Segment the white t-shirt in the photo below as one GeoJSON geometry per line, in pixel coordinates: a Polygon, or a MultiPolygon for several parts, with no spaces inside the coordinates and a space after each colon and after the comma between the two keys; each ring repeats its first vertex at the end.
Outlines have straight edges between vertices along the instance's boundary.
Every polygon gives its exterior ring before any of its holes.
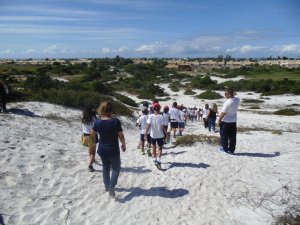
{"type": "Polygon", "coordinates": [[[205,109],[204,107],[203,114],[203,118],[207,118],[207,117],[209,110],[210,109],[205,109]]]}
{"type": "Polygon", "coordinates": [[[150,134],[151,138],[157,139],[159,138],[163,138],[164,136],[163,127],[162,129],[163,123],[163,116],[159,114],[157,115],[153,114],[149,116],[148,115],[147,124],[150,124],[150,134]]]}
{"type": "Polygon", "coordinates": [[[225,115],[222,121],[229,123],[237,122],[237,113],[238,107],[240,103],[240,99],[237,97],[233,97],[235,98],[231,98],[227,99],[223,105],[221,112],[225,113],[225,115]]]}
{"type": "Polygon", "coordinates": [[[168,126],[170,119],[170,113],[163,113],[162,117],[163,115],[163,124],[164,126],[168,126]]]}
{"type": "Polygon", "coordinates": [[[89,124],[82,124],[82,132],[86,134],[90,134],[96,120],[97,119],[93,119],[91,123],[89,124]]]}
{"type": "Polygon", "coordinates": [[[179,111],[180,116],[180,120],[181,122],[185,122],[185,118],[186,116],[184,112],[183,111],[179,111]]]}
{"type": "MultiPolygon", "coordinates": [[[[140,132],[141,134],[145,134],[145,133],[147,126],[147,121],[148,115],[143,115],[139,117],[137,121],[137,122],[140,126],[140,132]]],[[[150,131],[147,132],[150,133],[150,131]]]]}
{"type": "Polygon", "coordinates": [[[180,120],[179,110],[176,108],[172,107],[169,112],[170,114],[171,123],[172,122],[179,122],[180,120]]]}

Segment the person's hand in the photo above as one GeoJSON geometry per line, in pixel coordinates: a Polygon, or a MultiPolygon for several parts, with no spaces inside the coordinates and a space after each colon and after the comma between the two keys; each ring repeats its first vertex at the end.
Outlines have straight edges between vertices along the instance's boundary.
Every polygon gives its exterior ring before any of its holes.
{"type": "Polygon", "coordinates": [[[122,151],[125,152],[126,150],[126,146],[125,145],[121,145],[122,151]]]}

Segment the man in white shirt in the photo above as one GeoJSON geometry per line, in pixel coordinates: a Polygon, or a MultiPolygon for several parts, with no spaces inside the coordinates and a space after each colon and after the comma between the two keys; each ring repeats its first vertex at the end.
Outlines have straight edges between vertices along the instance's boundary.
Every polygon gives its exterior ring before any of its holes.
{"type": "Polygon", "coordinates": [[[236,124],[237,120],[237,111],[240,103],[240,99],[236,96],[236,94],[233,90],[229,89],[225,89],[225,96],[227,99],[223,105],[220,116],[218,122],[220,126],[220,130],[221,144],[222,146],[220,150],[224,151],[231,154],[235,154],[234,153],[236,145],[236,140],[237,128],[236,124]]]}

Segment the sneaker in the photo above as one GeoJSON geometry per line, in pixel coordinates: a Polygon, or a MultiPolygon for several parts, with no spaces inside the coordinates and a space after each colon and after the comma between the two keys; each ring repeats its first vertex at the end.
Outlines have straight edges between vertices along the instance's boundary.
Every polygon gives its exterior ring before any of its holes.
{"type": "Polygon", "coordinates": [[[115,188],[111,188],[107,191],[109,191],[109,195],[110,197],[115,198],[116,195],[114,189],[115,188]]]}
{"type": "Polygon", "coordinates": [[[232,151],[228,151],[227,153],[231,155],[232,155],[236,154],[232,151]]]}
{"type": "Polygon", "coordinates": [[[222,148],[221,146],[219,150],[223,152],[227,152],[226,153],[228,152],[224,150],[223,147],[222,148]]]}
{"type": "Polygon", "coordinates": [[[95,172],[95,168],[94,170],[93,166],[89,166],[88,168],[89,172],[95,172]]]}

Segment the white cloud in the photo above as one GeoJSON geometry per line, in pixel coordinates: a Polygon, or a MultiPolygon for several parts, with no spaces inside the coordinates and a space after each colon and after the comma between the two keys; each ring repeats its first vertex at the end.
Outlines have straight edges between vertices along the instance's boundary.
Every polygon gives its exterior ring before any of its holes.
{"type": "Polygon", "coordinates": [[[11,55],[15,53],[15,51],[10,49],[7,49],[2,51],[0,53],[2,55],[11,55]]]}
{"type": "Polygon", "coordinates": [[[43,53],[46,54],[62,54],[71,53],[71,52],[68,48],[62,47],[60,47],[56,45],[51,45],[53,46],[50,46],[42,50],[43,53]]]}
{"type": "Polygon", "coordinates": [[[104,54],[109,54],[111,52],[110,48],[102,48],[101,52],[104,54]]]}
{"type": "Polygon", "coordinates": [[[261,46],[257,46],[245,45],[241,47],[236,47],[229,49],[226,50],[227,53],[237,53],[244,54],[256,52],[262,51],[267,49],[268,48],[261,46]]]}
{"type": "Polygon", "coordinates": [[[168,46],[161,42],[155,42],[155,43],[147,45],[142,45],[139,47],[135,49],[135,52],[139,53],[154,54],[160,53],[167,49],[168,48],[169,48],[168,46]]]}
{"type": "Polygon", "coordinates": [[[289,44],[287,45],[275,46],[271,48],[272,51],[279,52],[283,54],[289,53],[290,54],[299,54],[300,52],[300,45],[296,44],[289,44]]]}
{"type": "Polygon", "coordinates": [[[34,49],[31,48],[27,50],[23,53],[26,54],[33,54],[38,52],[34,49]]]}
{"type": "Polygon", "coordinates": [[[122,53],[130,51],[130,48],[126,46],[121,46],[121,47],[115,50],[115,52],[120,53],[122,53]]]}

